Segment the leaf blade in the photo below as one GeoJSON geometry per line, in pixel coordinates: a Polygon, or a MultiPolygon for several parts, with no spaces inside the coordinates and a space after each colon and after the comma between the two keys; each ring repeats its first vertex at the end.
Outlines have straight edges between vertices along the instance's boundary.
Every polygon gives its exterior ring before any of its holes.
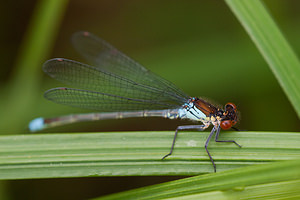
{"type": "Polygon", "coordinates": [[[244,0],[225,0],[225,1],[237,18],[243,26],[250,37],[268,64],[271,70],[274,74],[283,90],[287,96],[296,111],[299,118],[300,116],[300,104],[298,103],[300,100],[300,79],[298,78],[300,75],[300,63],[295,53],[271,17],[261,1],[257,0],[250,1],[244,0]]]}
{"type": "MultiPolygon", "coordinates": [[[[89,133],[67,134],[49,134],[6,136],[0,136],[0,179],[52,178],[63,177],[110,176],[151,175],[194,175],[204,173],[213,172],[213,167],[204,149],[204,145],[208,132],[182,132],[176,142],[174,153],[164,161],[160,159],[169,152],[174,132],[111,132],[109,133],[89,133]]],[[[240,149],[233,144],[223,144],[212,142],[209,145],[209,150],[215,160],[217,167],[217,171],[222,171],[255,164],[259,164],[282,160],[293,159],[300,157],[300,134],[282,132],[278,133],[266,132],[227,132],[219,137],[222,139],[234,139],[244,146],[240,149]]]]}

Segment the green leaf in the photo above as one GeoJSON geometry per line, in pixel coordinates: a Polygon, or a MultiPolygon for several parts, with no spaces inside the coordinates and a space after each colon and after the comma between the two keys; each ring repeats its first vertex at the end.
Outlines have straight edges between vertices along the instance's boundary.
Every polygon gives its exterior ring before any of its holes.
{"type": "Polygon", "coordinates": [[[145,200],[156,199],[245,199],[258,199],[256,198],[273,199],[284,198],[295,199],[299,198],[300,194],[300,160],[296,160],[292,161],[289,161],[257,166],[246,167],[212,174],[197,176],[169,182],[147,187],[132,190],[116,194],[96,199],[102,200],[123,199],[141,199],[145,200]]]}
{"type": "MultiPolygon", "coordinates": [[[[0,136],[0,179],[14,179],[70,177],[105,176],[158,175],[195,175],[203,173],[213,172],[213,167],[205,151],[204,145],[209,132],[181,132],[178,136],[173,154],[164,160],[160,159],[169,152],[174,134],[173,132],[123,132],[119,133],[89,133],[67,134],[45,134],[9,136],[0,136]]],[[[272,161],[276,161],[300,158],[300,133],[278,132],[222,132],[219,139],[224,140],[234,139],[242,145],[242,149],[231,143],[217,143],[212,140],[209,145],[209,150],[213,157],[216,163],[218,172],[230,169],[235,169],[243,166],[266,163],[272,161]]]]}
{"type": "Polygon", "coordinates": [[[268,64],[291,103],[295,109],[299,118],[300,116],[300,67],[299,60],[289,44],[288,43],[264,6],[260,0],[225,0],[226,2],[245,29],[253,41],[268,64]]]}

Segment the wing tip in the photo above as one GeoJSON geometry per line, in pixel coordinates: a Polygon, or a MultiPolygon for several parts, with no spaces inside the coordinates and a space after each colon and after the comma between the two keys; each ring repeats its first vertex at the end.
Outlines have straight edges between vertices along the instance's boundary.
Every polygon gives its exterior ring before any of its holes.
{"type": "Polygon", "coordinates": [[[53,63],[58,62],[62,62],[67,60],[68,59],[60,58],[54,58],[50,59],[44,62],[42,68],[44,72],[48,72],[49,67],[53,66],[53,63]]]}
{"type": "Polygon", "coordinates": [[[76,40],[76,38],[81,37],[88,37],[92,36],[92,33],[91,33],[87,31],[80,31],[73,33],[71,40],[72,39],[74,43],[74,40],[76,40]]]}

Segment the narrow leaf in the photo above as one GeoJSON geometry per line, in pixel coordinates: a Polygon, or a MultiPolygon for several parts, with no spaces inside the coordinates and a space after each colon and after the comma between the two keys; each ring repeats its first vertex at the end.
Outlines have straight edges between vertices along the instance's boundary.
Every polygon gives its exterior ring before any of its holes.
{"type": "Polygon", "coordinates": [[[255,199],[259,198],[270,199],[279,199],[277,198],[288,199],[299,198],[300,194],[299,186],[300,188],[300,160],[296,160],[292,161],[289,161],[257,166],[253,166],[212,174],[197,176],[146,187],[110,195],[97,199],[102,200],[125,199],[141,199],[145,200],[156,199],[245,199],[255,199]]]}
{"type": "Polygon", "coordinates": [[[225,0],[226,2],[245,29],[253,41],[268,64],[296,111],[300,118],[300,78],[300,65],[299,60],[283,35],[260,0],[225,0]]]}
{"type": "MultiPolygon", "coordinates": [[[[128,132],[112,133],[89,133],[67,134],[40,134],[8,136],[0,136],[0,179],[20,179],[70,177],[105,176],[158,175],[195,175],[204,173],[213,172],[213,168],[204,148],[204,144],[208,136],[208,132],[181,132],[178,137],[173,154],[164,160],[160,159],[169,152],[174,133],[172,132],[128,132]]],[[[218,172],[230,169],[235,169],[244,166],[298,158],[300,155],[300,133],[278,132],[274,133],[270,132],[223,132],[219,139],[226,140],[233,139],[242,145],[242,149],[231,143],[216,143],[212,140],[209,145],[209,150],[216,163],[218,172]]]]}

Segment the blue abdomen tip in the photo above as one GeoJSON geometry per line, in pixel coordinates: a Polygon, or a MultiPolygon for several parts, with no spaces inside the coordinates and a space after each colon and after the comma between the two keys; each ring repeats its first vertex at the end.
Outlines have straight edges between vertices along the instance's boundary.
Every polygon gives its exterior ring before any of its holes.
{"type": "Polygon", "coordinates": [[[29,127],[28,125],[30,131],[33,132],[41,130],[44,128],[44,120],[41,116],[40,118],[37,118],[33,120],[29,123],[29,127]]]}

